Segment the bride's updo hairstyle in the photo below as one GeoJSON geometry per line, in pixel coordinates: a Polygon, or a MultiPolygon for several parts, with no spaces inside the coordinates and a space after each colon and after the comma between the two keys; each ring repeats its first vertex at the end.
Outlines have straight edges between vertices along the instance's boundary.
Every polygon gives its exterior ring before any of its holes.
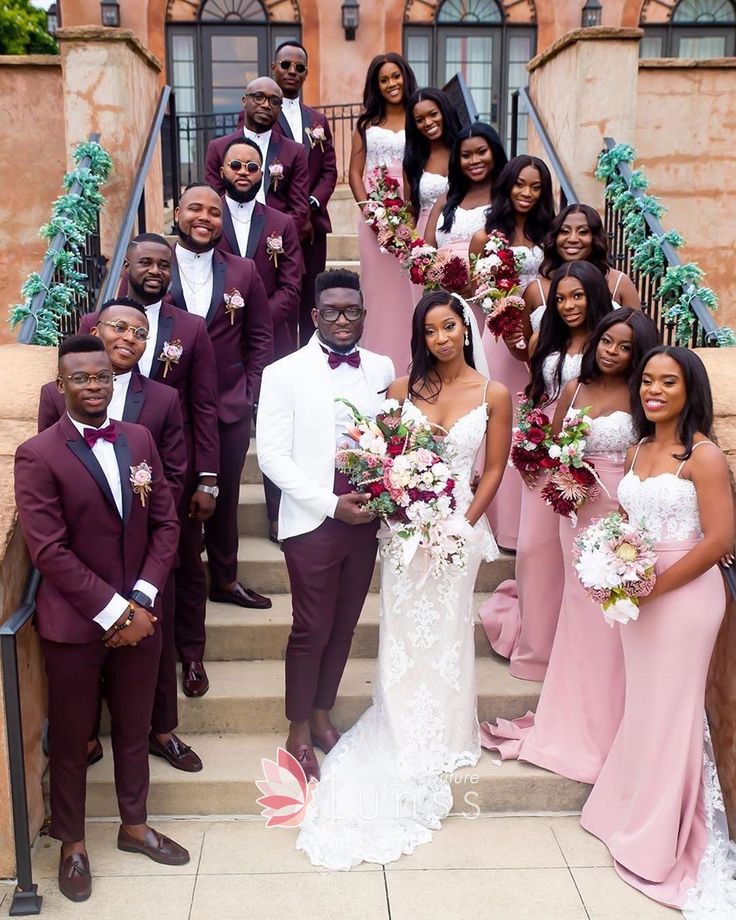
{"type": "Polygon", "coordinates": [[[712,393],[706,369],[701,359],[691,350],[678,346],[658,345],[645,354],[630,382],[630,388],[633,420],[640,438],[653,436],[656,425],[646,417],[640,395],[641,382],[649,361],[659,355],[665,355],[671,358],[680,366],[687,395],[686,403],[678,421],[677,436],[684,446],[682,454],[672,454],[677,461],[686,461],[692,454],[694,435],[699,432],[713,440],[712,430],[714,415],[712,393]]]}
{"type": "Polygon", "coordinates": [[[448,306],[465,327],[467,334],[467,341],[463,349],[465,361],[469,366],[475,369],[473,357],[473,336],[472,329],[465,321],[462,302],[443,289],[424,294],[418,303],[414,311],[412,323],[411,352],[412,356],[409,374],[408,391],[410,398],[431,401],[436,399],[441,389],[441,381],[435,371],[437,360],[431,353],[426,343],[425,324],[427,313],[434,308],[440,306],[448,306]]]}
{"type": "Polygon", "coordinates": [[[632,332],[631,360],[628,372],[629,380],[634,376],[644,355],[661,343],[661,338],[658,330],[652,319],[641,311],[630,308],[618,308],[605,315],[596,326],[583,352],[579,380],[582,384],[587,384],[604,376],[598,365],[596,356],[598,345],[605,334],[611,327],[619,324],[628,326],[632,332]]]}

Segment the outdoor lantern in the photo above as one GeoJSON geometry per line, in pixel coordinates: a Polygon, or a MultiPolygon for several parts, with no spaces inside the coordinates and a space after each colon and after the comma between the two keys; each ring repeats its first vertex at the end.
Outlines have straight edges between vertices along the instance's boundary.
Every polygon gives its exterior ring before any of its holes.
{"type": "Polygon", "coordinates": [[[582,27],[595,27],[601,25],[602,13],[602,4],[597,0],[586,0],[582,10],[582,14],[581,21],[582,27]]]}
{"type": "Polygon", "coordinates": [[[49,7],[46,13],[46,27],[47,31],[50,35],[55,36],[58,28],[58,11],[57,4],[53,3],[49,7]]]}
{"type": "Polygon", "coordinates": [[[101,21],[103,26],[114,28],[120,27],[120,7],[117,0],[101,0],[101,21]]]}
{"type": "Polygon", "coordinates": [[[349,41],[354,41],[356,37],[356,32],[359,25],[359,0],[344,0],[341,7],[342,15],[342,25],[345,32],[345,38],[349,41]]]}

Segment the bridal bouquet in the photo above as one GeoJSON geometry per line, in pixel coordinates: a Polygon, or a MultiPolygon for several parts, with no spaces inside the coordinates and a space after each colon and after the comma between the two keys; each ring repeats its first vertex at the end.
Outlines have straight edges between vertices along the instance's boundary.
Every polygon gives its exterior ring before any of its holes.
{"type": "Polygon", "coordinates": [[[619,513],[613,512],[594,521],[576,537],[573,549],[575,571],[582,585],[592,600],[601,605],[606,622],[613,628],[614,622],[625,623],[638,617],[638,599],[650,594],[656,582],[655,566],[657,558],[653,550],[653,541],[644,526],[634,526],[619,513]]]}
{"type": "Polygon", "coordinates": [[[357,490],[372,496],[366,505],[386,522],[391,535],[385,550],[399,575],[404,573],[418,550],[423,549],[429,562],[429,574],[436,577],[464,569],[467,561],[466,540],[470,524],[456,512],[456,481],[444,455],[444,446],[428,424],[404,419],[399,401],[389,399],[383,403],[374,419],[365,417],[349,402],[339,399],[351,409],[354,425],[346,433],[358,446],[339,449],[336,460],[337,467],[346,474],[357,490]]]}
{"type": "Polygon", "coordinates": [[[529,399],[525,397],[524,393],[520,393],[517,414],[517,424],[513,430],[509,464],[517,469],[527,481],[535,478],[540,471],[550,469],[556,466],[557,461],[550,459],[549,450],[554,444],[549,417],[529,399]]]}
{"type": "Polygon", "coordinates": [[[599,486],[604,488],[591,462],[584,459],[584,452],[587,434],[590,430],[589,407],[581,409],[570,409],[565,417],[560,434],[555,438],[548,450],[549,457],[555,464],[548,476],[547,482],[541,492],[541,496],[555,512],[570,519],[573,527],[577,522],[577,511],[584,503],[597,498],[599,486]]]}
{"type": "MultiPolygon", "coordinates": [[[[521,261],[514,253],[505,235],[497,231],[492,231],[484,247],[483,255],[474,259],[473,270],[473,277],[477,284],[476,295],[471,299],[479,302],[486,316],[487,326],[496,339],[523,332],[523,318],[525,306],[523,299],[519,294],[521,261]]],[[[517,344],[516,348],[526,348],[526,342],[522,339],[517,344]]]]}

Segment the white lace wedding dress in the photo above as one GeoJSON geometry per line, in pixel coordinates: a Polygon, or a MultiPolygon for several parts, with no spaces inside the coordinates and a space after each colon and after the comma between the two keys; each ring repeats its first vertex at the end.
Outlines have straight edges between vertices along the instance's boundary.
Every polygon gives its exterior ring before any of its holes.
{"type": "MultiPolygon", "coordinates": [[[[389,863],[428,841],[454,803],[449,774],[460,767],[477,763],[480,752],[475,675],[473,592],[480,561],[495,559],[499,552],[483,516],[475,527],[465,572],[437,579],[428,575],[423,550],[418,551],[404,575],[398,576],[388,558],[382,563],[379,645],[376,681],[372,705],[340,740],[321,765],[321,778],[296,844],[314,864],[344,871],[362,862],[389,863]]],[[[472,500],[470,484],[474,460],[487,428],[487,406],[484,402],[456,421],[445,438],[449,461],[457,477],[458,515],[463,515],[472,500]]],[[[424,420],[422,413],[407,400],[403,413],[424,420]]]]}

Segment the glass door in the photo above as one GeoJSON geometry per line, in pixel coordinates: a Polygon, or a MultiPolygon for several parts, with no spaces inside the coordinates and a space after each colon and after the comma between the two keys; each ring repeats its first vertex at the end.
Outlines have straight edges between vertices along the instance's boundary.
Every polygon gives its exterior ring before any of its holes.
{"type": "Polygon", "coordinates": [[[269,73],[269,52],[266,26],[249,26],[245,27],[207,26],[202,27],[203,63],[203,88],[210,98],[205,100],[205,110],[217,113],[238,112],[242,107],[242,98],[245,86],[261,74],[269,73]]]}
{"type": "Polygon", "coordinates": [[[439,28],[438,33],[438,85],[443,85],[458,72],[462,73],[475,102],[481,120],[485,121],[500,129],[501,107],[501,51],[502,31],[498,29],[486,29],[475,27],[472,32],[453,28],[439,28]]]}

